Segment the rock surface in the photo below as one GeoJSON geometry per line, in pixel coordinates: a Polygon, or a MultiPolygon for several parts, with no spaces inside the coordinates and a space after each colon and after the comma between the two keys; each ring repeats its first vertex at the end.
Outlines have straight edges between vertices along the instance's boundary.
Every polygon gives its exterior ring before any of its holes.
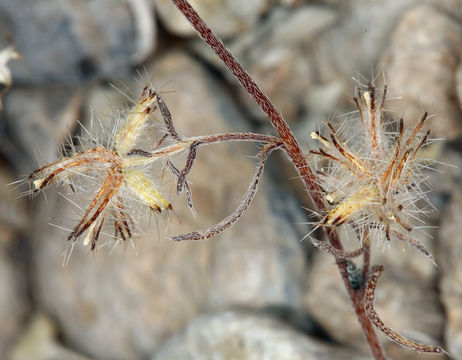
{"type": "Polygon", "coordinates": [[[181,332],[170,340],[153,356],[151,360],[209,359],[220,360],[228,359],[257,360],[261,359],[272,360],[328,360],[332,359],[341,360],[362,360],[367,358],[359,356],[354,352],[313,339],[295,331],[279,321],[263,314],[238,311],[228,311],[204,315],[195,319],[181,332]]]}
{"type": "Polygon", "coordinates": [[[142,61],[154,49],[156,30],[153,9],[146,0],[115,1],[111,0],[62,2],[58,0],[43,0],[31,2],[24,0],[0,2],[0,13],[10,25],[11,35],[19,52],[23,57],[22,61],[12,66],[13,75],[16,83],[47,83],[80,82],[96,77],[116,76],[123,72],[127,72],[127,68],[142,61]]]}
{"type": "MultiPolygon", "coordinates": [[[[255,167],[255,146],[224,143],[200,150],[190,178],[198,217],[194,218],[171,190],[175,212],[142,227],[145,233],[135,241],[138,255],[127,245],[113,250],[99,249],[95,257],[79,243],[66,267],[60,266],[67,233],[47,224],[72,227],[76,220],[75,208],[49,188],[46,193],[47,206],[41,196],[29,204],[28,218],[15,191],[0,191],[0,355],[19,338],[28,340],[30,333],[22,324],[29,305],[55,319],[57,336],[47,320],[41,328],[43,343],[65,350],[69,347],[98,359],[149,358],[157,348],[160,360],[170,356],[225,357],[229,354],[266,354],[288,348],[307,358],[357,359],[362,353],[369,354],[331,257],[316,254],[315,265],[307,267],[305,256],[313,250],[308,243],[296,243],[307,231],[305,215],[293,210],[300,204],[310,207],[302,185],[296,199],[287,201],[296,185],[301,184],[284,154],[273,154],[264,175],[265,180],[254,203],[242,220],[219,238],[205,242],[173,244],[164,239],[170,235],[206,228],[231,213],[242,198],[255,167]],[[262,310],[292,315],[291,320],[312,335],[310,315],[318,321],[327,339],[358,348],[357,352],[329,343],[329,348],[267,317],[262,310]],[[222,312],[232,307],[259,309],[254,313],[222,312]],[[24,236],[27,224],[32,224],[29,246],[24,236]],[[34,263],[27,280],[21,267],[34,263]],[[234,334],[228,324],[234,324],[241,330],[234,334]],[[33,291],[24,290],[29,280],[33,291]]],[[[11,34],[24,60],[7,64],[13,68],[13,89],[4,97],[5,110],[0,121],[0,180],[9,183],[15,178],[2,179],[5,165],[18,170],[16,178],[22,178],[40,163],[55,160],[57,147],[71,132],[80,136],[76,121],[90,117],[89,105],[103,116],[128,103],[121,94],[96,82],[101,79],[115,84],[132,99],[141,87],[149,79],[162,91],[179,131],[187,135],[248,130],[244,117],[257,132],[273,132],[263,114],[195,34],[169,0],[0,1],[0,34],[11,34]],[[125,80],[126,88],[119,82],[147,59],[140,84],[125,80]],[[160,20],[162,40],[157,46],[155,20],[160,20]],[[184,55],[193,52],[197,62],[184,55]],[[148,58],[156,49],[156,59],[148,58]]],[[[365,84],[376,77],[379,84],[384,71],[391,95],[404,98],[386,106],[411,124],[427,109],[432,115],[433,137],[452,138],[449,146],[425,148],[422,155],[462,167],[459,154],[462,148],[460,102],[462,98],[461,33],[462,6],[460,0],[320,0],[196,1],[194,5],[248,69],[288,120],[302,146],[321,121],[353,110],[354,78],[365,84]]],[[[443,214],[437,242],[425,241],[438,255],[438,269],[415,250],[394,242],[389,249],[375,248],[373,262],[385,264],[385,273],[379,281],[377,310],[387,325],[406,335],[427,343],[445,342],[455,357],[462,357],[457,225],[462,177],[458,169],[438,165],[438,171],[428,181],[436,186],[428,196],[439,210],[451,199],[452,205],[443,214]]],[[[382,337],[389,358],[410,360],[433,358],[405,350],[382,337]]],[[[427,224],[439,224],[440,215],[432,215],[427,224]]],[[[182,165],[184,157],[174,160],[182,165]]]]}
{"type": "MultiPolygon", "coordinates": [[[[311,49],[315,44],[315,39],[336,21],[337,15],[334,11],[326,7],[318,6],[303,6],[294,10],[279,8],[274,9],[258,28],[245,32],[229,44],[231,52],[237,57],[263,90],[271,99],[288,120],[292,122],[299,112],[305,110],[303,104],[306,97],[310,95],[312,85],[319,81],[315,55],[311,49]]],[[[237,87],[241,100],[256,119],[267,122],[266,116],[242,87],[237,87]]],[[[232,83],[237,83],[228,70],[219,62],[218,58],[207,49],[201,41],[196,46],[196,50],[209,61],[221,69],[223,73],[232,83]]]]}
{"type": "Polygon", "coordinates": [[[4,358],[5,354],[9,349],[13,341],[19,336],[22,329],[24,319],[29,308],[29,302],[27,296],[27,281],[25,272],[20,266],[17,260],[13,254],[19,240],[19,230],[25,227],[26,221],[24,202],[18,196],[18,192],[11,186],[6,185],[13,181],[11,175],[2,167],[0,170],[0,317],[1,321],[0,332],[0,358],[4,358]]]}
{"type": "Polygon", "coordinates": [[[451,139],[458,137],[462,132],[462,110],[457,92],[457,72],[461,68],[462,48],[462,25],[448,14],[438,11],[436,7],[426,6],[418,6],[405,13],[392,36],[390,46],[384,58],[386,78],[388,83],[392,84],[391,96],[398,96],[403,97],[403,101],[391,103],[389,108],[399,115],[405,114],[405,119],[416,125],[422,115],[423,109],[431,114],[435,114],[437,118],[432,120],[433,136],[451,139]]]}
{"type": "Polygon", "coordinates": [[[26,292],[26,282],[23,274],[18,267],[18,264],[14,263],[9,255],[8,249],[5,243],[8,235],[4,229],[0,229],[0,317],[2,320],[2,325],[0,328],[0,356],[2,358],[11,345],[12,341],[18,337],[22,328],[22,324],[28,307],[27,299],[25,298],[26,292]]]}
{"type": "Polygon", "coordinates": [[[462,251],[462,245],[460,239],[460,235],[462,232],[462,224],[460,220],[460,215],[462,211],[462,193],[459,188],[453,193],[452,198],[443,216],[443,220],[439,234],[439,257],[441,260],[442,275],[441,280],[441,299],[445,308],[447,319],[447,324],[445,333],[448,346],[448,351],[456,358],[462,357],[462,274],[462,268],[460,258],[462,251]]]}
{"type": "MultiPolygon", "coordinates": [[[[163,222],[152,221],[152,225],[136,243],[138,255],[131,249],[116,249],[110,257],[102,248],[94,258],[81,244],[76,246],[67,266],[62,267],[60,259],[65,246],[66,232],[48,227],[46,219],[74,218],[72,206],[62,199],[57,205],[47,206],[41,210],[43,221],[32,232],[48,236],[34,236],[36,296],[43,308],[57,319],[67,342],[99,359],[124,359],[149,355],[164,340],[205,309],[221,308],[234,305],[256,308],[265,306],[300,307],[300,285],[305,262],[300,245],[290,223],[283,218],[273,216],[269,199],[265,199],[265,187],[263,183],[253,204],[241,221],[218,238],[200,242],[173,243],[165,239],[163,222]]],[[[254,165],[245,156],[258,150],[237,145],[223,145],[200,149],[190,177],[197,215],[195,220],[182,201],[173,201],[175,213],[170,215],[168,221],[168,233],[173,235],[207,227],[231,213],[240,200],[254,171],[254,165]]],[[[171,79],[168,91],[177,88],[182,92],[163,94],[179,132],[189,135],[206,134],[227,131],[242,124],[238,114],[222,94],[220,89],[195,62],[183,55],[171,54],[157,61],[154,68],[157,84],[164,84],[171,79]]],[[[56,204],[51,191],[47,191],[48,203],[56,204]]]]}
{"type": "Polygon", "coordinates": [[[57,329],[53,322],[43,314],[35,314],[26,330],[21,337],[15,344],[13,348],[7,357],[7,360],[28,360],[32,359],[37,360],[51,360],[55,359],[66,360],[90,360],[89,358],[75,353],[65,348],[57,343],[56,336],[57,329]]]}
{"type": "MultiPolygon", "coordinates": [[[[208,1],[192,0],[190,3],[211,28],[220,36],[226,38],[235,35],[244,30],[254,25],[258,20],[270,6],[271,1],[267,0],[260,0],[250,1],[242,0],[228,1],[224,0],[218,1],[208,1]]],[[[178,9],[173,4],[171,0],[155,0],[153,1],[162,22],[170,32],[180,36],[192,36],[196,34],[193,28],[178,9]]]]}

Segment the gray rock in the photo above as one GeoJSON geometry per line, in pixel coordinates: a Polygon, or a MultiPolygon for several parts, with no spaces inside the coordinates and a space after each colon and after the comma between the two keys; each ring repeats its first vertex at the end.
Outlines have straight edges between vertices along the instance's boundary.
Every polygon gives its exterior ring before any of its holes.
{"type": "Polygon", "coordinates": [[[65,360],[90,360],[89,358],[71,351],[60,345],[56,340],[57,332],[56,326],[49,318],[42,314],[35,314],[30,322],[29,326],[16,343],[6,358],[9,360],[28,360],[32,359],[39,360],[52,360],[56,359],[65,360]]]}
{"type": "Polygon", "coordinates": [[[55,161],[60,146],[68,140],[69,132],[76,127],[83,100],[83,91],[69,87],[53,86],[35,88],[14,88],[5,99],[4,117],[6,121],[10,141],[17,150],[13,151],[8,145],[3,147],[10,159],[22,173],[30,172],[43,163],[55,161]]]}
{"type": "MultiPolygon", "coordinates": [[[[225,38],[235,35],[244,30],[254,25],[265,11],[269,8],[271,1],[267,0],[262,0],[248,1],[244,0],[228,1],[204,1],[192,0],[190,3],[211,28],[220,36],[225,38]]],[[[195,31],[179,10],[174,6],[171,0],[153,0],[161,20],[168,30],[175,34],[182,36],[193,36],[195,31]]]]}
{"type": "Polygon", "coordinates": [[[0,317],[1,321],[0,332],[0,358],[3,358],[11,346],[13,341],[20,335],[25,317],[29,308],[29,301],[27,295],[27,282],[24,271],[19,265],[16,260],[12,255],[14,249],[17,243],[19,230],[25,226],[27,220],[25,212],[24,202],[19,197],[18,191],[11,186],[6,185],[12,182],[12,178],[2,166],[0,169],[0,317]]]}
{"type": "MultiPolygon", "coordinates": [[[[292,10],[281,8],[275,8],[260,26],[243,33],[229,45],[231,51],[254,78],[265,94],[267,94],[290,123],[303,108],[303,103],[313,84],[319,81],[315,55],[310,50],[320,33],[332,26],[337,17],[336,13],[328,8],[317,6],[305,6],[292,10]]],[[[243,88],[239,86],[237,89],[241,100],[256,119],[267,122],[266,116],[243,88]]],[[[203,44],[199,43],[196,48],[202,55],[222,69],[225,76],[235,83],[234,79],[231,74],[203,44]]]]}
{"type": "Polygon", "coordinates": [[[452,198],[444,214],[438,238],[439,242],[439,255],[442,273],[440,282],[441,290],[441,300],[445,308],[446,316],[447,316],[445,334],[448,346],[448,350],[454,358],[462,358],[462,352],[462,268],[460,258],[462,251],[462,245],[460,239],[460,235],[462,231],[462,225],[460,220],[460,216],[462,209],[462,195],[459,183],[452,195],[452,198]]]}
{"type": "MultiPolygon", "coordinates": [[[[56,204],[51,188],[47,193],[49,206],[43,206],[33,232],[35,248],[35,293],[41,306],[57,319],[66,340],[76,348],[102,359],[122,359],[148,356],[164,340],[186,325],[189,320],[208,308],[220,308],[236,305],[257,308],[271,305],[298,309],[300,305],[300,287],[305,262],[297,236],[285,218],[274,217],[270,199],[265,198],[265,187],[263,183],[253,204],[240,222],[220,237],[201,242],[172,243],[165,239],[164,228],[172,235],[208,227],[232,212],[246,190],[256,165],[244,155],[255,154],[256,148],[235,144],[229,145],[222,144],[200,149],[190,178],[197,215],[195,219],[186,207],[184,199],[173,199],[174,212],[166,219],[153,220],[151,226],[145,225],[145,234],[135,241],[138,255],[131,249],[116,249],[110,257],[107,251],[100,249],[94,258],[80,243],[76,246],[67,266],[61,267],[61,255],[66,246],[66,232],[46,225],[49,221],[61,224],[68,218],[76,220],[73,207],[64,200],[56,204]]],[[[242,120],[221,89],[194,61],[180,54],[170,54],[157,61],[154,67],[155,84],[171,83],[163,88],[165,101],[170,109],[178,131],[189,136],[245,129],[242,120]]]]}
{"type": "Polygon", "coordinates": [[[28,307],[28,302],[26,298],[26,285],[24,275],[19,269],[17,265],[13,262],[8,253],[8,249],[5,245],[5,242],[13,240],[6,238],[12,234],[0,226],[0,316],[2,320],[2,325],[0,328],[0,356],[2,357],[11,345],[12,341],[19,336],[24,318],[28,307]]]}
{"type": "MultiPolygon", "coordinates": [[[[381,264],[385,266],[385,270],[379,281],[376,294],[376,308],[379,315],[387,326],[404,335],[422,342],[437,344],[443,332],[444,318],[439,305],[438,296],[435,287],[437,268],[426,258],[422,254],[402,243],[394,242],[390,244],[374,244],[372,250],[372,264],[381,264]]],[[[359,347],[367,351],[367,345],[364,340],[358,321],[351,306],[351,302],[345,290],[332,256],[324,253],[318,253],[315,258],[314,264],[307,275],[306,290],[303,302],[310,313],[327,332],[331,336],[336,340],[346,345],[359,347]]],[[[382,337],[383,345],[387,352],[393,352],[397,358],[410,359],[414,355],[412,351],[400,347],[382,337]]],[[[431,249],[432,245],[428,238],[416,234],[412,236],[417,239],[431,249]]],[[[356,244],[345,242],[352,250],[356,244]]],[[[360,266],[360,259],[355,262],[360,266]]],[[[416,353],[416,360],[420,355],[416,353]]]]}
{"type": "Polygon", "coordinates": [[[398,114],[405,114],[405,119],[413,119],[414,124],[418,122],[424,109],[437,116],[432,122],[434,136],[452,139],[462,134],[462,112],[457,92],[457,79],[456,75],[461,65],[460,59],[462,55],[462,25],[450,16],[434,7],[428,6],[418,6],[405,13],[392,36],[390,46],[384,58],[387,81],[394,86],[390,96],[402,96],[404,101],[397,102],[390,104],[390,110],[394,110],[398,114]]]}
{"type": "MultiPolygon", "coordinates": [[[[322,84],[343,84],[343,94],[353,94],[352,76],[365,85],[368,81],[385,79],[391,90],[396,90],[398,95],[416,99],[417,117],[421,116],[422,108],[435,112],[444,119],[456,107],[451,99],[454,89],[450,87],[445,73],[454,73],[452,60],[449,69],[437,59],[444,58],[442,54],[445,50],[452,59],[457,50],[456,45],[459,31],[451,17],[462,15],[462,8],[458,0],[441,1],[437,0],[381,0],[365,2],[361,0],[344,1],[326,0],[322,2],[331,5],[338,14],[338,19],[335,24],[317,37],[313,51],[316,55],[318,80],[322,84]],[[414,24],[414,28],[403,28],[406,16],[416,11],[423,3],[432,5],[436,12],[429,12],[420,19],[406,25],[414,24]],[[426,93],[430,97],[441,96],[440,89],[445,86],[449,92],[443,100],[425,101],[426,93]],[[434,76],[434,82],[442,74],[444,76],[442,84],[424,84],[419,78],[430,79],[434,74],[439,74],[434,76]],[[389,65],[390,56],[399,58],[400,62],[395,68],[389,65]],[[432,42],[420,46],[417,37],[422,35],[432,42]],[[416,89],[409,94],[400,91],[402,85],[404,90],[412,86],[416,89]],[[403,76],[403,81],[395,82],[395,71],[403,76]],[[429,67],[439,64],[440,68],[428,72],[429,67]],[[447,103],[452,103],[448,110],[444,110],[447,103]],[[445,103],[437,108],[433,106],[439,103],[445,103]],[[421,59],[429,64],[419,63],[421,59]],[[416,76],[416,70],[423,73],[416,76]],[[416,62],[409,61],[413,56],[416,62]],[[435,86],[436,90],[431,89],[435,86]]],[[[324,113],[324,117],[336,113],[351,111],[352,103],[349,96],[337,99],[336,106],[324,113]]],[[[307,107],[309,111],[313,103],[308,96],[307,107]]],[[[406,106],[406,117],[414,117],[406,106]]],[[[451,113],[451,124],[456,116],[451,113]]],[[[402,116],[404,111],[397,115],[402,116]]]]}
{"type": "Polygon", "coordinates": [[[363,81],[371,80],[377,74],[381,75],[383,69],[379,59],[387,44],[390,32],[394,29],[396,22],[407,8],[411,6],[411,1],[380,0],[368,2],[359,0],[347,1],[327,0],[326,2],[335,6],[341,15],[339,21],[319,39],[319,54],[329,70],[322,73],[327,79],[338,78],[348,81],[346,89],[351,94],[351,77],[357,77],[364,76],[363,81]]]}
{"type": "Polygon", "coordinates": [[[323,0],[323,3],[336,7],[342,10],[342,12],[347,13],[356,9],[371,7],[388,5],[402,10],[412,6],[423,4],[429,4],[447,12],[455,17],[462,18],[462,10],[459,0],[404,0],[376,1],[368,3],[365,3],[361,0],[352,0],[348,1],[338,0],[323,0]]]}
{"type": "Polygon", "coordinates": [[[353,359],[358,360],[367,358],[358,355],[353,351],[319,341],[297,332],[290,328],[282,322],[262,314],[238,311],[228,311],[204,315],[195,319],[187,326],[185,330],[179,333],[160,348],[152,358],[152,360],[209,359],[219,360],[230,359],[253,360],[261,359],[296,360],[326,360],[331,359],[342,360],[353,359]]]}
{"type": "Polygon", "coordinates": [[[0,1],[0,12],[10,23],[14,40],[18,50],[23,55],[23,61],[11,67],[16,83],[47,83],[80,82],[96,77],[110,77],[127,71],[129,66],[139,63],[155,48],[155,30],[153,9],[146,0],[114,1],[110,0],[61,2],[56,0],[48,1],[36,1],[18,0],[18,1],[0,1]]]}
{"type": "Polygon", "coordinates": [[[1,115],[3,108],[2,100],[4,96],[8,93],[12,85],[12,76],[8,64],[12,60],[21,60],[21,55],[15,51],[13,44],[0,44],[0,89],[1,87],[0,94],[0,115],[1,115]]]}

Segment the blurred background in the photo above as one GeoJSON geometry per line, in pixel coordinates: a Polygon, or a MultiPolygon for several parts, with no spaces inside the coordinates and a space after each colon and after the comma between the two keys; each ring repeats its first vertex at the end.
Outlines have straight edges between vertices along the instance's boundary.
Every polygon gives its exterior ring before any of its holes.
{"type": "MultiPolygon", "coordinates": [[[[369,352],[332,258],[300,240],[308,231],[310,203],[293,169],[282,154],[272,154],[256,199],[241,221],[221,236],[202,242],[171,243],[165,238],[170,235],[206,228],[230,214],[243,197],[255,167],[256,147],[224,144],[200,150],[190,178],[198,218],[188,213],[184,199],[173,199],[175,213],[144,225],[145,234],[135,239],[136,251],[128,245],[121,245],[111,253],[106,247],[93,254],[79,243],[65,267],[62,255],[68,247],[66,232],[48,224],[68,219],[76,222],[74,206],[60,196],[55,186],[33,200],[20,194],[29,188],[6,185],[25,177],[40,165],[57,160],[59,145],[81,132],[78,121],[87,124],[91,115],[104,119],[129,103],[123,92],[135,99],[148,80],[161,90],[179,131],[188,136],[229,131],[251,131],[273,134],[264,115],[189,26],[169,0],[0,0],[0,34],[5,36],[2,48],[8,46],[10,37],[23,59],[8,62],[12,75],[12,90],[3,93],[0,133],[0,358],[13,360],[90,359],[370,359],[369,352]]],[[[402,334],[423,342],[443,344],[456,359],[462,359],[462,221],[462,116],[462,0],[252,0],[190,0],[209,25],[216,31],[282,112],[306,151],[310,135],[323,121],[355,110],[351,97],[358,82],[387,82],[391,94],[386,108],[412,126],[426,109],[432,114],[433,137],[447,139],[429,150],[431,158],[454,166],[435,164],[436,171],[428,172],[435,189],[429,196],[438,210],[427,220],[432,238],[416,233],[416,237],[432,250],[440,266],[436,267],[421,254],[402,244],[376,245],[372,263],[386,265],[377,293],[377,310],[386,324],[402,334]]],[[[432,359],[437,357],[410,352],[381,337],[385,350],[392,359],[432,359]]]]}

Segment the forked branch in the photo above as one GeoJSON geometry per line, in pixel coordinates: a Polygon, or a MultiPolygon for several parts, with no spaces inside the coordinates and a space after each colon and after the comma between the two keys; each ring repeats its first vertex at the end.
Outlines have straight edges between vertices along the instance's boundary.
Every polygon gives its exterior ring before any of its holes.
{"type": "Polygon", "coordinates": [[[177,241],[188,240],[204,240],[214,236],[222,232],[237,222],[248,208],[253,200],[264,168],[265,163],[269,155],[278,146],[271,144],[265,146],[258,155],[260,161],[248,190],[240,204],[233,213],[220,222],[205,230],[197,232],[193,232],[172,237],[171,240],[177,241]]]}
{"type": "Polygon", "coordinates": [[[328,253],[332,255],[337,259],[341,259],[343,260],[350,259],[358,257],[364,253],[365,249],[364,247],[351,251],[347,251],[339,249],[336,248],[329,243],[329,242],[317,240],[317,239],[310,237],[310,239],[314,246],[318,248],[322,251],[328,253]]]}
{"type": "MultiPolygon", "coordinates": [[[[201,37],[225,64],[260,107],[267,115],[284,144],[283,148],[293,163],[304,182],[316,206],[319,210],[323,209],[325,205],[317,183],[294,135],[280,113],[247,72],[225,46],[221,40],[216,36],[200,17],[187,0],[172,0],[173,2],[184,15],[201,37]]],[[[340,242],[336,246],[341,247],[340,242]]]]}

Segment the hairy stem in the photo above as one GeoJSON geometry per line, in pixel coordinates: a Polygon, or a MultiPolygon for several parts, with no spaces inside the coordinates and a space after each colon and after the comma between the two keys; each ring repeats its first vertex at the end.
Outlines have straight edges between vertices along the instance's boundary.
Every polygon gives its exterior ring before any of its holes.
{"type": "MultiPolygon", "coordinates": [[[[325,208],[325,202],[315,177],[307,163],[302,151],[295,137],[283,117],[272,103],[246,71],[224,45],[222,41],[214,34],[188,2],[187,0],[171,0],[184,15],[201,37],[205,41],[224,63],[267,115],[281,139],[283,143],[283,148],[301,177],[318,211],[323,211],[325,208]]],[[[371,323],[366,314],[364,308],[364,297],[358,295],[359,292],[352,289],[348,279],[346,268],[345,260],[336,260],[340,273],[354,306],[357,316],[375,359],[380,360],[386,360],[379,344],[371,323]]],[[[340,250],[344,249],[335,231],[328,231],[329,240],[332,246],[340,250]]]]}
{"type": "Polygon", "coordinates": [[[254,99],[260,107],[267,115],[284,144],[284,148],[303,180],[315,204],[318,209],[323,209],[325,205],[318,185],[309,167],[296,139],[282,116],[272,103],[246,71],[224,45],[222,41],[218,38],[199,16],[187,0],[172,0],[173,2],[193,26],[200,36],[220,58],[236,77],[240,83],[254,99]]]}
{"type": "MultiPolygon", "coordinates": [[[[336,258],[336,261],[340,274],[350,298],[358,320],[362,329],[364,335],[373,355],[375,360],[386,360],[386,358],[379,342],[373,326],[365,310],[365,298],[364,285],[362,289],[355,291],[351,286],[348,276],[345,259],[336,258]]],[[[340,243],[337,232],[328,229],[329,240],[340,243]]],[[[368,261],[369,253],[369,249],[366,249],[364,261],[368,261]]]]}

